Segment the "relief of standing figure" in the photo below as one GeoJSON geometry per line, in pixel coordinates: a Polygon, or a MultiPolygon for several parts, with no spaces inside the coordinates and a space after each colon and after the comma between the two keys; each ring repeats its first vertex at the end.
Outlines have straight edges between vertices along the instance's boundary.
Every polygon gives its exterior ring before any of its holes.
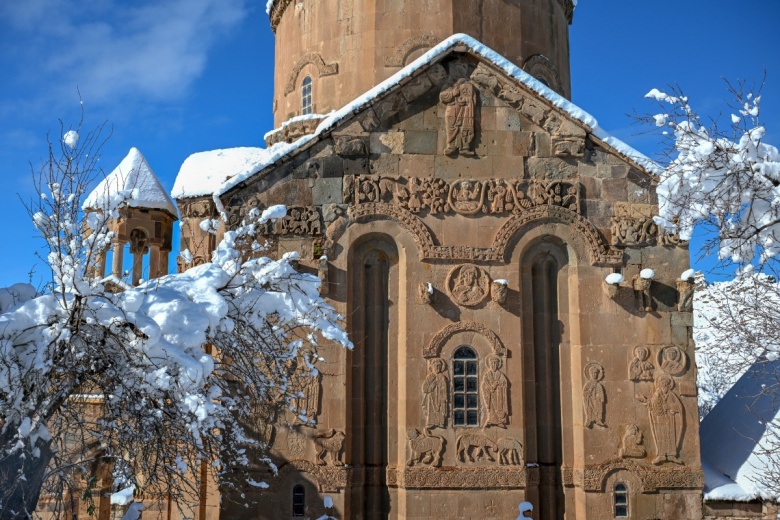
{"type": "Polygon", "coordinates": [[[447,145],[444,151],[444,155],[451,155],[458,152],[462,155],[469,156],[476,155],[472,149],[475,127],[474,122],[476,102],[476,92],[474,86],[465,79],[461,78],[456,81],[454,85],[440,92],[440,101],[446,105],[445,116],[447,145]]]}
{"type": "Polygon", "coordinates": [[[584,373],[587,380],[583,388],[583,400],[585,416],[584,421],[584,426],[591,429],[594,424],[603,427],[608,427],[604,421],[604,415],[606,399],[606,394],[604,386],[600,382],[604,377],[604,368],[598,363],[592,362],[585,366],[584,373]]]}
{"type": "Polygon", "coordinates": [[[445,371],[446,366],[444,361],[440,358],[435,358],[430,361],[429,368],[429,373],[424,382],[422,390],[424,395],[422,405],[427,417],[426,428],[432,428],[437,427],[444,428],[448,412],[448,405],[449,381],[445,371]]]}
{"type": "Polygon", "coordinates": [[[683,426],[683,408],[680,399],[673,391],[675,384],[671,376],[662,373],[655,381],[655,389],[648,403],[650,420],[657,451],[657,456],[652,463],[658,466],[666,461],[682,465],[682,461],[678,458],[683,426]]]}
{"type": "Polygon", "coordinates": [[[487,371],[482,378],[481,389],[486,412],[485,416],[484,427],[494,425],[505,429],[509,418],[508,398],[508,381],[506,376],[499,370],[502,364],[501,358],[496,355],[491,355],[486,358],[487,371]]]}

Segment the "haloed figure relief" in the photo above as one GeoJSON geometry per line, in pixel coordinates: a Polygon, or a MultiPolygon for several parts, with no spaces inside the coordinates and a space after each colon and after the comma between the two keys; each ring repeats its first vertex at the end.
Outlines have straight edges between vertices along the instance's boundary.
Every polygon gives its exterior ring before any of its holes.
{"type": "Polygon", "coordinates": [[[440,93],[440,101],[446,105],[445,114],[447,144],[443,154],[451,155],[457,152],[465,156],[474,156],[474,151],[472,150],[475,126],[474,122],[476,102],[476,91],[473,84],[462,78],[457,80],[455,84],[440,93]]]}
{"type": "Polygon", "coordinates": [[[583,388],[583,400],[585,416],[584,421],[585,427],[592,428],[594,424],[603,427],[607,427],[604,418],[606,398],[606,394],[604,386],[600,382],[604,377],[604,370],[603,366],[595,362],[587,364],[584,370],[584,374],[587,381],[583,388]]]}
{"type": "Polygon", "coordinates": [[[502,363],[501,358],[496,355],[490,355],[486,359],[487,370],[482,378],[481,387],[482,396],[485,409],[485,418],[483,426],[486,427],[493,425],[505,428],[509,417],[508,394],[508,381],[506,376],[500,370],[502,363]]]}
{"type": "Polygon", "coordinates": [[[423,400],[422,404],[426,417],[426,428],[445,427],[448,413],[448,408],[449,380],[446,374],[446,363],[440,358],[434,358],[429,361],[429,372],[423,384],[423,400]]]}
{"type": "Polygon", "coordinates": [[[635,424],[631,424],[626,426],[624,434],[622,438],[621,446],[619,452],[619,456],[622,458],[640,458],[645,457],[646,451],[642,445],[643,441],[643,435],[639,427],[635,424]]]}
{"type": "Polygon", "coordinates": [[[321,385],[321,374],[314,368],[308,368],[306,362],[302,355],[298,360],[296,370],[294,376],[294,387],[298,394],[293,399],[296,416],[294,423],[304,423],[313,426],[315,425],[318,413],[321,385]]]}
{"type": "Polygon", "coordinates": [[[660,374],[656,379],[653,393],[648,404],[651,425],[657,451],[657,455],[652,464],[659,465],[667,461],[679,464],[683,463],[678,457],[682,434],[684,417],[682,404],[679,398],[674,392],[675,382],[669,374],[660,374]]]}
{"type": "Polygon", "coordinates": [[[634,356],[629,366],[629,378],[634,384],[634,395],[637,400],[644,402],[648,398],[652,390],[652,384],[654,377],[655,366],[650,361],[650,350],[645,346],[639,345],[634,348],[633,353],[634,356]]]}

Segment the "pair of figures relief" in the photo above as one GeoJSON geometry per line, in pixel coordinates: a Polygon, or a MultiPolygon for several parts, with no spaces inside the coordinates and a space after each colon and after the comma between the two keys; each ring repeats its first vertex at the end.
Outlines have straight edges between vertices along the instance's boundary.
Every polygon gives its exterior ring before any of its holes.
{"type": "MultiPolygon", "coordinates": [[[[509,418],[509,403],[508,380],[505,374],[500,371],[502,364],[501,358],[496,355],[489,355],[485,361],[485,369],[481,379],[480,386],[483,408],[483,427],[496,426],[502,428],[506,428],[509,418]]],[[[422,407],[426,417],[426,429],[437,428],[445,428],[450,406],[450,388],[446,362],[440,358],[434,358],[429,361],[428,373],[422,387],[423,398],[422,407]]]]}
{"type": "Polygon", "coordinates": [[[629,366],[629,378],[635,384],[634,395],[636,400],[647,406],[651,429],[657,452],[652,462],[657,465],[667,462],[682,464],[679,458],[684,422],[684,408],[676,390],[676,385],[673,376],[682,376],[687,369],[687,355],[682,348],[676,345],[667,345],[658,351],[658,369],[650,359],[650,348],[641,345],[634,348],[634,357],[629,366]]]}

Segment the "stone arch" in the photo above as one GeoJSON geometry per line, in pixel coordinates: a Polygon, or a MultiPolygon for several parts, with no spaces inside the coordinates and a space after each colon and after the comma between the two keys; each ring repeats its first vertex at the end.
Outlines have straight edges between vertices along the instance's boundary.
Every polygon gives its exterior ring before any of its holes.
{"type": "Polygon", "coordinates": [[[415,50],[422,48],[429,48],[436,44],[438,40],[434,35],[418,35],[407,39],[397,46],[392,55],[386,56],[384,61],[385,67],[403,67],[408,56],[415,50]]]}
{"type": "Polygon", "coordinates": [[[539,54],[531,56],[525,60],[522,69],[537,79],[541,79],[548,87],[557,92],[561,92],[561,84],[559,72],[552,62],[546,56],[539,54]]]}
{"type": "Polygon", "coordinates": [[[444,346],[451,336],[460,332],[475,332],[486,338],[493,350],[494,354],[505,358],[507,354],[506,349],[497,335],[491,330],[482,324],[470,321],[461,321],[447,326],[436,334],[431,340],[424,350],[423,354],[425,358],[430,358],[439,357],[444,346]]]}
{"type": "Polygon", "coordinates": [[[573,231],[572,235],[576,238],[571,245],[582,259],[589,258],[591,265],[598,266],[622,266],[622,251],[611,249],[596,227],[588,220],[571,210],[559,206],[547,205],[540,205],[532,208],[510,218],[499,230],[494,239],[492,248],[498,257],[508,261],[508,257],[512,250],[518,233],[548,222],[565,224],[573,231]]]}
{"type": "Polygon", "coordinates": [[[327,65],[322,57],[319,53],[311,52],[305,54],[298,59],[289,76],[285,87],[284,94],[287,95],[294,91],[296,87],[297,79],[304,67],[308,65],[313,65],[317,70],[319,77],[338,74],[338,62],[333,62],[327,65]]]}
{"type": "Polygon", "coordinates": [[[429,230],[419,218],[407,210],[393,204],[378,203],[365,203],[350,207],[348,211],[350,225],[374,219],[386,219],[394,221],[411,235],[417,246],[419,259],[422,260],[431,256],[435,248],[433,238],[429,230]]]}

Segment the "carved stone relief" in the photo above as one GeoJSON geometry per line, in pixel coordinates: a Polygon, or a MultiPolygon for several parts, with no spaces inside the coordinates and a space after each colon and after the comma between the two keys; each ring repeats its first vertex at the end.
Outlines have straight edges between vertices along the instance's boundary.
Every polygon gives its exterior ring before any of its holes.
{"type": "Polygon", "coordinates": [[[445,442],[442,437],[432,435],[426,430],[423,434],[417,429],[411,429],[408,433],[411,455],[406,465],[411,466],[417,463],[421,463],[436,466],[440,466],[445,442]]]}
{"type": "Polygon", "coordinates": [[[296,415],[294,423],[304,422],[306,424],[312,425],[316,424],[319,408],[319,402],[321,390],[321,375],[318,371],[316,375],[312,375],[311,370],[306,366],[305,362],[301,359],[293,376],[292,388],[297,395],[292,399],[292,405],[296,415]]]}
{"type": "Polygon", "coordinates": [[[558,71],[552,62],[545,56],[538,53],[527,58],[523,65],[523,69],[536,79],[541,78],[552,89],[560,93],[561,91],[560,77],[558,71]]]}
{"type": "Polygon", "coordinates": [[[493,302],[503,305],[506,301],[508,290],[507,284],[505,280],[499,280],[497,281],[493,281],[491,285],[490,295],[493,302]]]}
{"type": "Polygon", "coordinates": [[[196,200],[198,201],[186,202],[179,202],[178,204],[182,218],[214,218],[216,215],[215,207],[213,202],[208,200],[196,200]]]}
{"type": "Polygon", "coordinates": [[[329,294],[329,265],[327,256],[321,256],[318,262],[318,277],[320,281],[319,292],[320,295],[324,296],[329,294]]]}
{"type": "Polygon", "coordinates": [[[336,154],[345,157],[365,157],[369,155],[369,147],[366,140],[358,137],[350,136],[339,136],[334,138],[334,150],[336,154]]]}
{"type": "Polygon", "coordinates": [[[290,457],[295,458],[300,458],[304,456],[306,443],[306,436],[295,428],[290,428],[287,433],[287,450],[290,457]]]}
{"type": "Polygon", "coordinates": [[[326,454],[330,454],[331,464],[337,466],[344,466],[341,456],[344,447],[345,433],[331,429],[316,436],[314,440],[316,447],[316,464],[321,465],[327,465],[325,458],[326,454]]]}
{"type": "Polygon", "coordinates": [[[651,312],[653,304],[652,297],[652,292],[651,292],[653,280],[650,278],[644,278],[638,274],[633,276],[632,281],[632,286],[640,310],[644,310],[646,312],[651,312]]]}
{"type": "Polygon", "coordinates": [[[471,264],[466,264],[454,267],[448,275],[446,284],[449,292],[455,302],[463,306],[475,306],[480,304],[487,298],[490,288],[490,278],[486,271],[475,265],[471,264]]]}
{"type": "Polygon", "coordinates": [[[491,450],[498,454],[498,448],[495,442],[484,435],[476,433],[468,433],[458,436],[456,443],[456,459],[462,462],[478,462],[485,458],[492,462],[496,461],[490,453],[491,450]]]}
{"type": "Polygon", "coordinates": [[[422,388],[423,396],[422,407],[426,417],[426,429],[437,428],[445,428],[449,410],[449,379],[446,372],[446,364],[443,359],[437,357],[428,360],[428,366],[429,372],[423,384],[422,388]]]}
{"type": "Polygon", "coordinates": [[[676,279],[676,284],[679,295],[679,298],[677,308],[679,312],[692,312],[693,308],[693,299],[695,287],[695,283],[693,279],[684,280],[680,279],[676,279]]]}
{"type": "MultiPolygon", "coordinates": [[[[318,235],[322,234],[322,228],[320,211],[318,207],[314,206],[301,207],[299,206],[292,206],[288,208],[287,214],[284,218],[277,220],[273,228],[273,233],[279,235],[285,235],[289,234],[298,235],[318,235]]],[[[270,229],[267,226],[266,230],[270,229]]]]}
{"type": "Polygon", "coordinates": [[[584,420],[585,427],[591,428],[595,425],[606,428],[607,426],[604,420],[606,397],[606,392],[604,387],[601,383],[604,377],[604,369],[602,365],[596,362],[591,362],[586,365],[584,369],[584,374],[586,382],[583,388],[584,420]]]}
{"type": "Polygon", "coordinates": [[[418,299],[419,303],[425,305],[429,305],[433,303],[434,299],[434,294],[435,290],[432,284],[428,282],[420,282],[417,287],[418,299]]]}
{"type": "Polygon", "coordinates": [[[345,202],[355,204],[378,202],[388,202],[414,213],[426,211],[433,215],[441,213],[453,213],[470,216],[482,213],[495,215],[510,214],[516,215],[536,206],[559,206],[579,213],[579,183],[558,180],[546,181],[535,179],[456,180],[449,183],[439,178],[393,178],[374,175],[365,175],[345,179],[344,195],[345,202]]]}
{"type": "Polygon", "coordinates": [[[662,373],[656,377],[653,393],[648,402],[648,408],[652,432],[656,447],[657,454],[652,463],[658,465],[668,462],[683,464],[678,457],[681,443],[684,424],[684,411],[682,403],[675,391],[675,384],[673,379],[670,375],[662,373]]]}
{"type": "Polygon", "coordinates": [[[647,400],[651,392],[655,367],[651,361],[649,361],[650,355],[650,351],[648,347],[640,345],[633,348],[633,358],[629,365],[629,378],[634,384],[634,396],[641,401],[647,400]]]}
{"type": "Polygon", "coordinates": [[[674,376],[681,376],[687,370],[688,362],[688,358],[686,353],[680,346],[674,345],[670,345],[661,349],[658,356],[660,368],[667,374],[674,376]]]}
{"type": "Polygon", "coordinates": [[[440,101],[445,105],[445,116],[446,146],[443,153],[447,155],[459,154],[466,156],[474,156],[473,145],[475,126],[475,116],[477,100],[477,91],[473,84],[461,77],[451,86],[442,90],[439,96],[440,101]]]}
{"type": "Polygon", "coordinates": [[[509,438],[502,438],[497,441],[497,445],[499,458],[499,464],[504,465],[513,465],[522,466],[523,464],[522,456],[523,450],[523,445],[515,439],[509,438]]]}
{"type": "Polygon", "coordinates": [[[654,243],[658,237],[659,229],[653,219],[656,209],[655,205],[647,205],[631,204],[616,202],[614,206],[614,216],[611,223],[612,241],[613,245],[627,246],[646,245],[654,243]]]}
{"type": "Polygon", "coordinates": [[[481,387],[482,398],[485,410],[485,416],[483,427],[497,426],[505,429],[509,418],[509,404],[508,381],[507,377],[500,370],[502,363],[501,358],[494,354],[486,357],[485,361],[486,369],[482,376],[481,387]]]}
{"type": "Polygon", "coordinates": [[[642,458],[646,456],[646,449],[642,446],[643,442],[643,435],[639,427],[635,424],[631,424],[626,426],[621,442],[619,453],[620,458],[642,458]]]}

